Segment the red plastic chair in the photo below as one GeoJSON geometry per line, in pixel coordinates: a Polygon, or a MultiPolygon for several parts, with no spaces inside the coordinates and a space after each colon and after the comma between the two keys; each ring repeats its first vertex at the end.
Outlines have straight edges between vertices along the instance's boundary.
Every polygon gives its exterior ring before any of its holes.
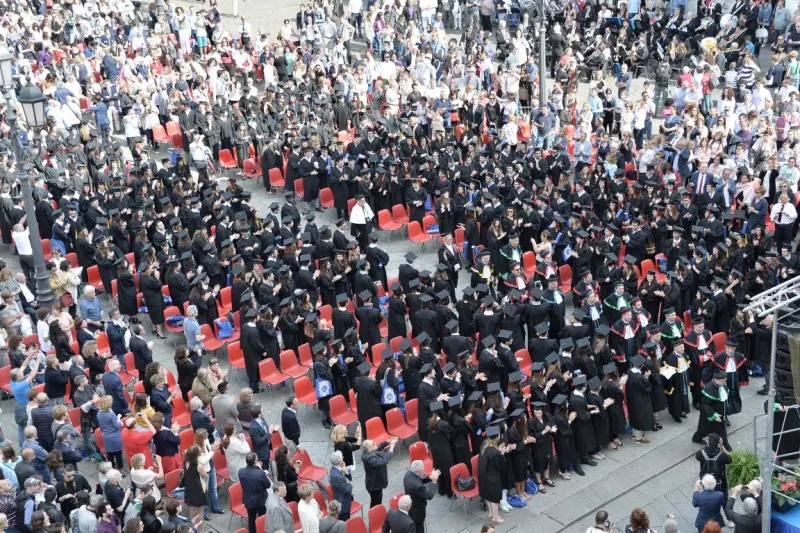
{"type": "Polygon", "coordinates": [[[399,508],[399,499],[403,496],[405,495],[404,491],[396,494],[391,497],[389,502],[390,510],[398,510],[399,508]]]}
{"type": "Polygon", "coordinates": [[[226,313],[232,309],[232,287],[225,287],[220,290],[219,297],[220,304],[226,313]]]}
{"type": "Polygon", "coordinates": [[[229,487],[229,497],[231,514],[231,518],[229,522],[229,529],[234,515],[238,516],[243,520],[247,518],[247,510],[243,504],[243,495],[241,483],[235,483],[229,487]]]}
{"type": "Polygon", "coordinates": [[[343,395],[336,395],[330,399],[329,403],[331,420],[332,419],[335,423],[347,426],[358,421],[357,415],[347,407],[347,404],[343,395]]]}
{"type": "Polygon", "coordinates": [[[40,241],[42,246],[42,250],[45,258],[45,260],[50,260],[52,258],[51,247],[51,243],[50,239],[41,239],[40,241]]]}
{"type": "Polygon", "coordinates": [[[307,451],[299,447],[293,457],[294,461],[299,460],[301,463],[298,475],[300,478],[316,482],[320,481],[328,475],[328,472],[326,468],[314,465],[310,458],[307,451]]]}
{"type": "Polygon", "coordinates": [[[219,153],[219,163],[222,168],[231,169],[238,167],[238,163],[235,154],[235,149],[233,152],[229,149],[222,149],[219,153]]]}
{"type": "Polygon", "coordinates": [[[422,228],[424,232],[430,236],[438,236],[440,232],[430,233],[429,234],[429,230],[432,225],[436,224],[436,218],[432,215],[427,215],[423,217],[423,221],[422,228]]]}
{"type": "Polygon", "coordinates": [[[381,533],[383,524],[387,516],[387,509],[382,505],[376,505],[368,510],[368,518],[370,529],[370,533],[381,533]]]}
{"type": "Polygon", "coordinates": [[[346,533],[367,533],[366,525],[362,517],[359,516],[348,519],[345,523],[346,529],[346,533]]]}
{"type": "Polygon", "coordinates": [[[244,162],[243,171],[245,176],[249,178],[255,178],[257,183],[262,176],[262,171],[260,166],[256,163],[255,159],[246,159],[244,162]]]}
{"type": "MultiPolygon", "coordinates": [[[[260,515],[256,520],[256,533],[265,533],[266,515],[260,515]]],[[[248,529],[244,528],[236,531],[236,533],[248,533],[248,529]]]]}
{"type": "Polygon", "coordinates": [[[693,322],[689,311],[685,311],[683,315],[684,331],[686,333],[687,333],[691,330],[693,326],[693,322]]]}
{"type": "Polygon", "coordinates": [[[301,403],[307,407],[310,407],[317,404],[317,399],[314,385],[306,375],[294,381],[295,395],[300,403],[301,403]]]}
{"type": "Polygon", "coordinates": [[[724,351],[727,339],[727,334],[724,332],[719,332],[712,335],[713,348],[715,354],[724,351]]]}
{"type": "Polygon", "coordinates": [[[532,365],[531,355],[527,349],[520,349],[515,352],[515,358],[520,359],[519,364],[521,370],[524,374],[529,375],[531,374],[530,370],[532,365]]]}
{"type": "Polygon", "coordinates": [[[246,367],[244,357],[239,340],[229,344],[227,348],[228,358],[229,363],[230,367],[234,368],[238,370],[244,370],[246,367]]]}
{"type": "Polygon", "coordinates": [[[95,438],[95,442],[98,449],[102,455],[108,455],[105,449],[103,437],[100,428],[96,428],[94,432],[95,438]]]}
{"type": "Polygon", "coordinates": [[[225,456],[221,448],[214,453],[213,461],[214,460],[216,472],[218,480],[217,484],[220,485],[225,481],[230,481],[231,479],[226,457],[225,456]]]}
{"type": "Polygon", "coordinates": [[[282,373],[295,379],[307,376],[308,372],[307,368],[301,366],[298,362],[297,357],[292,350],[285,350],[280,353],[280,370],[282,373]]]}
{"type": "Polygon", "coordinates": [[[211,328],[208,324],[204,324],[200,326],[202,336],[204,334],[204,338],[202,342],[205,349],[211,352],[217,352],[215,351],[225,345],[225,341],[219,339],[215,337],[211,328]]]}
{"type": "Polygon", "coordinates": [[[479,490],[477,481],[472,489],[462,491],[457,488],[457,478],[460,477],[465,478],[470,476],[469,471],[467,467],[464,463],[460,463],[450,468],[451,491],[457,496],[461,497],[463,499],[465,516],[467,511],[466,506],[466,501],[477,497],[479,493],[479,490]]]}
{"type": "Polygon", "coordinates": [[[333,310],[331,305],[324,305],[319,308],[320,319],[328,322],[332,322],[332,310],[333,310]]]}
{"type": "Polygon", "coordinates": [[[434,468],[432,458],[425,443],[420,441],[419,441],[412,444],[409,448],[409,459],[410,463],[419,460],[423,462],[424,469],[423,470],[426,475],[430,475],[434,468]]]}
{"type": "Polygon", "coordinates": [[[567,264],[559,266],[559,289],[565,294],[570,292],[572,287],[572,283],[573,275],[571,266],[567,264]]]}
{"type": "Polygon", "coordinates": [[[98,291],[104,291],[104,286],[102,280],[99,273],[99,269],[97,265],[93,265],[88,268],[87,271],[88,284],[94,287],[98,291]]]}
{"type": "Polygon", "coordinates": [[[172,404],[173,411],[172,422],[177,422],[182,427],[189,426],[191,423],[191,415],[181,395],[179,395],[173,399],[172,404]]]}
{"type": "Polygon", "coordinates": [[[399,408],[393,408],[386,412],[387,424],[387,429],[388,433],[404,441],[417,433],[417,428],[405,422],[402,412],[399,408]]]}
{"type": "Polygon", "coordinates": [[[392,217],[395,222],[404,225],[409,225],[410,221],[408,213],[404,205],[400,204],[392,206],[392,217]]]}
{"type": "Polygon", "coordinates": [[[391,440],[391,436],[386,430],[380,417],[373,417],[366,421],[366,438],[373,441],[377,445],[391,440]]]}
{"type": "Polygon", "coordinates": [[[354,206],[356,205],[357,201],[355,198],[349,198],[347,202],[348,212],[348,216],[349,216],[354,206]]]}
{"type": "Polygon", "coordinates": [[[272,358],[268,358],[259,362],[259,371],[260,381],[266,384],[270,387],[281,384],[288,380],[290,377],[279,372],[272,358]]]}
{"type": "Polygon", "coordinates": [[[0,368],[0,389],[9,393],[11,392],[11,386],[10,373],[12,369],[10,364],[0,368]]]}
{"type": "Polygon", "coordinates": [[[73,252],[67,253],[64,257],[70,264],[72,268],[77,268],[80,266],[78,262],[77,254],[73,252]]]}
{"type": "MultiPolygon", "coordinates": [[[[183,335],[184,329],[182,325],[176,326],[170,325],[170,323],[165,319],[172,316],[177,316],[182,314],[179,309],[175,306],[170,306],[164,309],[165,322],[165,326],[167,330],[175,335],[183,335]]],[[[175,342],[175,336],[172,337],[173,345],[175,342]]]]}
{"type": "Polygon", "coordinates": [[[311,348],[309,343],[304,343],[298,347],[298,353],[301,366],[308,369],[313,369],[314,363],[311,348]]]}
{"type": "Polygon", "coordinates": [[[389,210],[385,209],[378,212],[378,225],[381,230],[391,232],[402,228],[403,224],[394,221],[389,210]]]}
{"type": "Polygon", "coordinates": [[[357,415],[358,411],[357,407],[357,403],[355,391],[351,388],[350,388],[348,392],[349,396],[349,401],[350,409],[357,415]]]}
{"type": "Polygon", "coordinates": [[[523,253],[522,259],[524,274],[529,279],[533,278],[536,268],[536,257],[534,251],[529,251],[523,253]]]}
{"type": "Polygon", "coordinates": [[[177,134],[181,134],[181,128],[179,123],[175,121],[170,121],[166,123],[165,128],[166,133],[171,136],[177,134]]]}
{"type": "Polygon", "coordinates": [[[408,228],[408,238],[413,242],[419,244],[421,249],[424,248],[424,244],[431,240],[432,236],[424,232],[420,225],[418,221],[414,221],[409,223],[408,228]]]}
{"type": "Polygon", "coordinates": [[[294,188],[295,196],[299,197],[303,197],[304,195],[304,184],[302,179],[297,178],[294,182],[294,188]]]}
{"type": "Polygon", "coordinates": [[[173,149],[178,150],[183,150],[184,146],[183,145],[183,138],[181,134],[180,133],[176,133],[176,134],[171,135],[171,137],[173,149]]]}
{"type": "Polygon", "coordinates": [[[268,176],[270,188],[283,188],[285,185],[285,180],[279,168],[273,168],[268,171],[268,176]]]}
{"type": "Polygon", "coordinates": [[[67,414],[68,414],[72,425],[80,432],[81,430],[81,409],[78,407],[69,410],[67,414]]]}
{"type": "Polygon", "coordinates": [[[332,190],[327,187],[320,190],[320,206],[327,208],[334,208],[334,196],[332,190]]]}
{"type": "Polygon", "coordinates": [[[174,499],[178,501],[183,501],[182,498],[176,498],[173,494],[174,490],[178,488],[179,480],[181,472],[181,469],[175,469],[165,474],[165,482],[166,494],[169,498],[174,499]]]}
{"type": "Polygon", "coordinates": [[[154,140],[159,143],[167,143],[171,142],[171,136],[167,133],[165,128],[161,125],[157,125],[152,128],[152,132],[154,140]]]}
{"type": "Polygon", "coordinates": [[[182,450],[186,450],[191,447],[194,443],[194,431],[191,427],[183,430],[179,434],[180,442],[180,446],[182,450]]]}
{"type": "Polygon", "coordinates": [[[413,427],[418,428],[418,401],[416,398],[411,400],[406,401],[405,405],[406,409],[406,419],[407,423],[413,427]]]}
{"type": "MultiPolygon", "coordinates": [[[[223,316],[213,321],[214,327],[214,334],[215,338],[219,338],[219,328],[221,323],[228,322],[227,316],[223,316]]],[[[237,331],[234,326],[234,330],[229,338],[221,339],[226,343],[237,342],[240,338],[240,331],[237,331]]]]}

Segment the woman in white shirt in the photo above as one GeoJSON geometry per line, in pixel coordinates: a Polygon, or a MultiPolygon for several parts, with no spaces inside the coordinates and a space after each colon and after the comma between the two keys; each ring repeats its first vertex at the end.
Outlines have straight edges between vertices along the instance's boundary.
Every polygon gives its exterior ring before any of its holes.
{"type": "Polygon", "coordinates": [[[238,473],[240,469],[246,467],[246,457],[251,451],[250,447],[247,442],[242,433],[236,433],[234,423],[227,423],[224,429],[225,436],[222,440],[221,445],[224,451],[230,477],[235,482],[239,482],[238,473]]]}
{"type": "Polygon", "coordinates": [[[160,456],[155,456],[157,471],[154,471],[153,467],[145,467],[145,456],[142,454],[135,454],[131,459],[131,481],[137,488],[142,489],[149,487],[153,490],[149,493],[155,498],[157,504],[161,499],[161,494],[156,485],[157,480],[164,478],[163,469],[160,456]]]}
{"type": "Polygon", "coordinates": [[[298,488],[298,495],[300,498],[298,505],[298,511],[303,533],[319,533],[319,520],[323,516],[316,501],[313,497],[313,490],[311,486],[306,484],[298,488]]]}

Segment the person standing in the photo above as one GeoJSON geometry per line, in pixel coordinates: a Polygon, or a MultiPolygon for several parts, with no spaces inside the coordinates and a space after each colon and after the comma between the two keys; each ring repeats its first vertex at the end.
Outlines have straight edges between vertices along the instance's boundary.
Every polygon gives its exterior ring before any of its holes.
{"type": "Polygon", "coordinates": [[[273,484],[273,488],[268,497],[267,502],[267,518],[265,528],[267,533],[276,533],[279,531],[293,531],[294,525],[292,512],[285,499],[287,492],[286,484],[279,481],[273,484]]]}
{"type": "Polygon", "coordinates": [[[260,392],[260,375],[258,364],[263,358],[267,357],[267,353],[266,348],[263,343],[257,325],[258,312],[252,308],[245,313],[245,318],[246,322],[243,326],[241,336],[241,345],[245,361],[246,369],[250,388],[256,393],[260,392]]]}
{"type": "Polygon", "coordinates": [[[382,503],[383,490],[388,486],[388,472],[387,465],[393,455],[394,448],[398,440],[397,438],[393,438],[379,446],[371,440],[367,439],[362,444],[362,452],[361,459],[364,465],[365,473],[365,482],[366,488],[370,496],[370,508],[382,503]]]}
{"type": "Polygon", "coordinates": [[[651,393],[652,385],[649,380],[650,370],[642,370],[645,360],[643,356],[637,354],[631,360],[631,366],[628,373],[627,390],[626,398],[631,426],[634,430],[634,441],[640,444],[647,444],[651,442],[645,435],[645,431],[652,431],[654,427],[654,420],[651,393]]]}
{"type": "Polygon", "coordinates": [[[724,448],[729,450],[730,446],[727,437],[727,406],[728,392],[726,387],[727,375],[724,370],[717,370],[714,374],[712,380],[704,386],[701,398],[700,413],[697,430],[691,440],[696,443],[702,443],[704,438],[714,432],[721,437],[724,448]]]}
{"type": "Polygon", "coordinates": [[[436,492],[437,483],[440,475],[440,470],[433,470],[430,476],[425,475],[423,461],[419,460],[415,460],[411,464],[403,479],[404,491],[411,498],[412,504],[408,514],[414,522],[416,529],[416,533],[424,533],[424,529],[426,514],[427,501],[432,500],[436,492]]]}
{"type": "Polygon", "coordinates": [[[319,522],[322,517],[322,513],[317,502],[313,496],[313,488],[309,485],[303,485],[298,490],[298,495],[300,498],[298,505],[298,511],[303,533],[320,533],[319,522]]]}
{"type": "Polygon", "coordinates": [[[332,466],[329,474],[329,478],[333,493],[333,499],[341,504],[340,510],[337,515],[340,520],[345,521],[350,518],[351,506],[353,499],[351,480],[341,451],[335,451],[331,453],[330,459],[332,466]]]}
{"type": "Polygon", "coordinates": [[[777,203],[773,205],[770,213],[770,217],[775,223],[775,241],[777,250],[781,250],[782,244],[787,243],[791,244],[795,220],[797,219],[797,211],[794,205],[790,202],[787,194],[781,194],[777,203]]]}
{"type": "Polygon", "coordinates": [[[266,507],[268,491],[271,487],[271,483],[265,472],[258,463],[258,456],[252,452],[246,455],[246,466],[239,469],[238,474],[243,496],[243,504],[247,510],[248,526],[249,533],[256,533],[256,519],[266,513],[266,507]]]}
{"type": "Polygon", "coordinates": [[[409,514],[412,506],[412,498],[408,495],[404,495],[399,498],[397,510],[391,509],[388,511],[387,516],[382,526],[382,533],[416,533],[416,525],[409,514]]]}
{"type": "Polygon", "coordinates": [[[705,474],[702,479],[696,481],[692,500],[692,505],[699,509],[695,522],[695,526],[698,532],[702,532],[707,522],[711,520],[715,521],[719,524],[724,524],[721,511],[725,501],[724,494],[716,489],[717,482],[713,475],[705,474]]]}

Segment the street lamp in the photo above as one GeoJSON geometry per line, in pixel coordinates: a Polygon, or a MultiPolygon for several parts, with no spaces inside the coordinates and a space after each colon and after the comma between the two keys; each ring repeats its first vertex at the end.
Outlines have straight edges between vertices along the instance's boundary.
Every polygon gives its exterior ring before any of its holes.
{"type": "MultiPolygon", "coordinates": [[[[34,277],[36,285],[36,294],[40,307],[48,307],[54,298],[50,285],[43,252],[30,179],[27,171],[21,171],[18,176],[21,185],[34,262],[34,277]]],[[[23,148],[20,142],[16,114],[14,110],[14,81],[12,75],[12,64],[14,57],[6,47],[0,47],[0,82],[7,91],[6,101],[7,105],[7,112],[6,119],[10,127],[11,145],[15,156],[17,168],[23,168],[23,148]]],[[[45,98],[39,87],[29,82],[21,90],[17,100],[22,107],[28,128],[35,131],[42,127],[45,123],[45,98]]]]}

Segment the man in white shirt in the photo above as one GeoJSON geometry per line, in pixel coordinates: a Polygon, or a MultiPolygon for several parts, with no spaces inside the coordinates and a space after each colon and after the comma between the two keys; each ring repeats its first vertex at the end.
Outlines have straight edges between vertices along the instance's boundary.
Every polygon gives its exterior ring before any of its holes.
{"type": "Polygon", "coordinates": [[[32,253],[32,246],[30,240],[30,236],[29,229],[21,223],[14,225],[12,233],[12,239],[16,247],[20,262],[21,268],[24,274],[29,277],[34,273],[34,263],[32,253]]]}
{"type": "Polygon", "coordinates": [[[366,250],[368,243],[368,237],[371,231],[372,220],[374,219],[374,214],[370,206],[367,204],[363,195],[358,195],[356,204],[353,208],[350,215],[350,221],[352,234],[358,242],[361,250],[366,250]]]}
{"type": "Polygon", "coordinates": [[[794,223],[797,218],[797,212],[795,206],[790,202],[787,194],[781,194],[778,203],[773,205],[770,213],[770,217],[775,223],[775,238],[777,250],[780,250],[783,243],[791,243],[792,241],[794,223]]]}

